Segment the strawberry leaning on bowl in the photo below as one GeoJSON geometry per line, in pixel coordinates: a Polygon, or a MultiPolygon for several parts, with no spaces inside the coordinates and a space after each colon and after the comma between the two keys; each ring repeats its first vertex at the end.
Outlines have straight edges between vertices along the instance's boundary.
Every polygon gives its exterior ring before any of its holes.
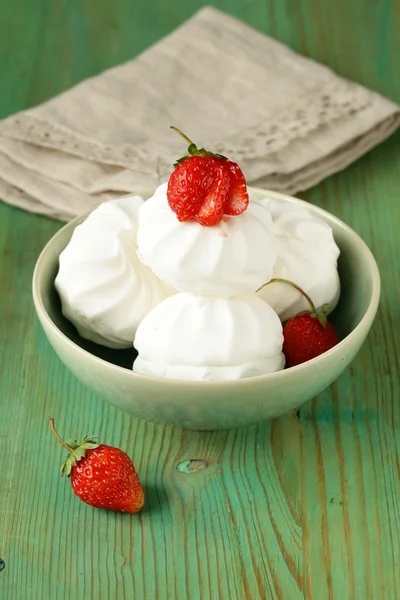
{"type": "Polygon", "coordinates": [[[272,283],[282,283],[290,285],[299,291],[306,299],[310,305],[310,311],[305,311],[291,318],[284,324],[283,331],[284,342],[282,350],[286,360],[285,366],[288,368],[304,363],[326,352],[339,343],[339,338],[332,324],[327,320],[327,313],[329,306],[325,305],[318,311],[309,295],[300,287],[292,281],[281,278],[273,278],[268,283],[263,285],[260,289],[272,283]]]}
{"type": "Polygon", "coordinates": [[[63,442],[57,433],[54,426],[54,420],[50,418],[50,427],[57,440],[70,454],[61,468],[61,475],[65,474],[71,478],[71,482],[74,493],[84,502],[94,507],[118,512],[135,513],[140,511],[144,504],[144,494],[138,476],[131,460],[126,453],[117,448],[102,444],[98,444],[95,437],[86,436],[80,445],[74,440],[63,442]]]}
{"type": "Polygon", "coordinates": [[[318,312],[311,312],[296,316],[288,320],[283,329],[284,342],[283,345],[283,350],[286,360],[286,367],[292,367],[304,363],[326,352],[339,343],[338,336],[332,324],[327,319],[325,306],[318,312]]]}
{"type": "Polygon", "coordinates": [[[170,128],[180,134],[188,143],[188,154],[178,160],[168,182],[167,197],[170,208],[175,212],[179,221],[185,221],[194,219],[204,226],[214,226],[221,222],[224,215],[235,216],[239,215],[245,211],[249,202],[245,178],[239,166],[225,157],[197,147],[191,140],[175,127],[170,128]]]}

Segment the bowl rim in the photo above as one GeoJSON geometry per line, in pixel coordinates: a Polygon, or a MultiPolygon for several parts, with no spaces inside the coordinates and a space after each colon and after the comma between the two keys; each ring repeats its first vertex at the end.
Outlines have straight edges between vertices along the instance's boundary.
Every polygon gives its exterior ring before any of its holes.
{"type": "MultiPolygon", "coordinates": [[[[356,336],[368,323],[372,324],[379,304],[381,284],[379,270],[375,259],[370,249],[361,237],[343,221],[327,211],[308,202],[286,194],[252,186],[248,186],[250,190],[260,194],[265,194],[269,198],[292,203],[303,207],[320,217],[326,222],[332,222],[352,237],[358,246],[363,252],[371,270],[372,280],[372,293],[370,302],[363,316],[357,326],[342,340],[335,346],[318,357],[289,369],[252,377],[232,380],[214,381],[205,381],[172,379],[136,373],[134,371],[109,362],[84,349],[73,341],[61,331],[50,317],[45,307],[39,291],[40,271],[49,249],[53,245],[57,238],[62,236],[66,229],[74,228],[93,211],[78,216],[65,224],[57,233],[52,236],[42,250],[35,264],[32,281],[32,292],[35,308],[40,320],[44,319],[62,341],[73,348],[75,352],[111,371],[132,377],[136,381],[152,382],[173,388],[179,386],[197,387],[201,385],[210,391],[214,388],[237,386],[247,386],[255,382],[261,383],[279,379],[295,373],[300,373],[310,368],[317,368],[321,363],[337,353],[356,336]]],[[[142,197],[150,197],[154,192],[146,193],[142,197]]],[[[124,196],[133,196],[136,194],[128,194],[124,196]]]]}

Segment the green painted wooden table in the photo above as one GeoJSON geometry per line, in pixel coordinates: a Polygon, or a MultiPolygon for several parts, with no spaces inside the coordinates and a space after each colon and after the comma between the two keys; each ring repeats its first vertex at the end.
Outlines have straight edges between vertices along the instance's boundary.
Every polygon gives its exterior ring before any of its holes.
{"type": "MultiPolygon", "coordinates": [[[[399,453],[400,449],[399,336],[399,257],[400,131],[353,166],[300,196],[336,214],[362,235],[378,259],[383,285],[381,306],[373,330],[358,357],[334,385],[295,413],[251,428],[219,433],[195,433],[139,422],[93,396],[69,374],[52,351],[34,315],[29,284],[37,254],[61,224],[0,204],[0,554],[7,566],[0,573],[0,600],[231,599],[399,600],[400,596],[400,516],[399,453]],[[62,450],[56,446],[46,427],[50,414],[64,434],[98,433],[105,442],[123,446],[134,459],[147,494],[146,510],[134,517],[93,510],[73,497],[69,483],[57,477],[62,450]],[[209,460],[210,467],[193,474],[178,473],[175,465],[189,457],[209,460]]],[[[17,0],[1,3],[0,26],[1,83],[0,117],[42,101],[86,77],[132,57],[190,16],[203,2],[104,0],[17,0]]],[[[302,53],[330,65],[340,73],[400,101],[400,3],[393,0],[335,0],[220,0],[214,4],[281,40],[302,53]]]]}

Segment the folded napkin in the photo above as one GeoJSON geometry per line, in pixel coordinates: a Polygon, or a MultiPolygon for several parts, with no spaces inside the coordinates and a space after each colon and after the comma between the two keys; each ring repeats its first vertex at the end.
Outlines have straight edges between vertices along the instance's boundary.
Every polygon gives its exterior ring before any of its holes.
{"type": "Polygon", "coordinates": [[[241,164],[249,184],[289,193],[306,189],[333,173],[347,166],[394,131],[400,122],[400,107],[376,93],[340,77],[324,66],[298,55],[285,46],[214,8],[206,7],[168,36],[133,60],[85,81],[46,103],[7,118],[0,123],[0,198],[31,211],[66,220],[95,207],[101,202],[131,192],[144,194],[168,178],[172,165],[187,149],[183,141],[168,128],[170,124],[176,125],[197,143],[223,154],[241,164]]]}

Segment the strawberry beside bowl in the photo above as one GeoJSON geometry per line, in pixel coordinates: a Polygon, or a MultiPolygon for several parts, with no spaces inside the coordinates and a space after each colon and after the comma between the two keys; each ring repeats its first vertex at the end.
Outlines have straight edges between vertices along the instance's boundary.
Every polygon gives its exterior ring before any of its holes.
{"type": "Polygon", "coordinates": [[[199,382],[164,379],[136,374],[131,370],[135,355],[134,349],[114,350],[97,345],[81,338],[73,326],[62,316],[60,300],[54,286],[59,256],[70,240],[73,230],[86,217],[80,217],[67,224],[49,241],[38,259],[33,276],[33,297],[36,310],[45,333],[58,356],[72,373],[99,396],[139,418],[185,428],[203,430],[226,429],[249,424],[278,416],[296,408],[328,387],[346,368],[359,350],[371,327],[378,307],[380,292],[380,278],[375,260],[365,243],[355,232],[331,214],[303,201],[277,193],[253,189],[254,193],[262,197],[268,196],[278,201],[306,205],[307,209],[327,222],[332,228],[336,242],[340,248],[339,269],[342,290],[339,304],[330,318],[340,336],[341,342],[326,353],[296,367],[263,376],[220,382],[199,382]]]}

